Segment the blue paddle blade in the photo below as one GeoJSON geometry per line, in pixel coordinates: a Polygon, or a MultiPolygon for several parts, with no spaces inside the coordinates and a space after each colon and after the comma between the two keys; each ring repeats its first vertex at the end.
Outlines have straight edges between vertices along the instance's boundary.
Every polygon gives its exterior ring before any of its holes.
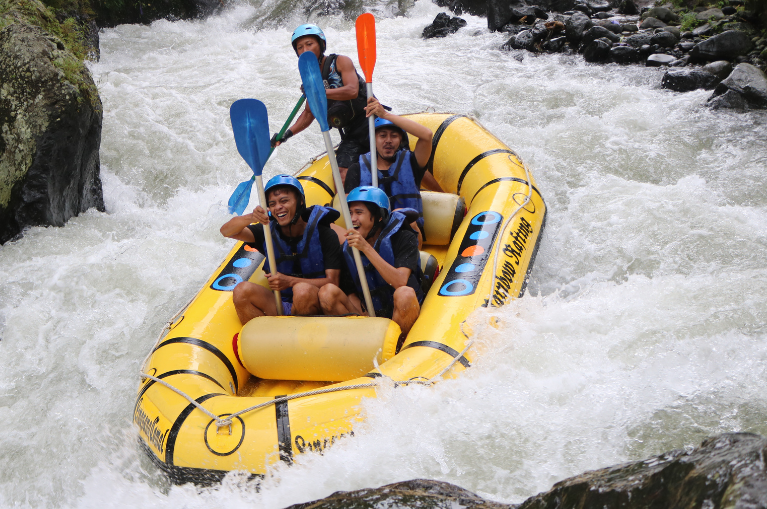
{"type": "Polygon", "coordinates": [[[235,213],[241,216],[249,204],[251,191],[254,179],[251,179],[240,183],[230,197],[228,204],[230,214],[235,213]]]}
{"type": "Polygon", "coordinates": [[[239,153],[252,169],[255,175],[261,175],[271,149],[270,143],[267,110],[263,102],[253,99],[242,99],[233,103],[230,109],[230,116],[236,144],[239,153]]]}
{"type": "Polygon", "coordinates": [[[305,51],[299,58],[298,65],[306,97],[313,115],[320,125],[322,132],[329,131],[330,127],[327,118],[327,98],[321,73],[316,55],[309,51],[305,51]]]}

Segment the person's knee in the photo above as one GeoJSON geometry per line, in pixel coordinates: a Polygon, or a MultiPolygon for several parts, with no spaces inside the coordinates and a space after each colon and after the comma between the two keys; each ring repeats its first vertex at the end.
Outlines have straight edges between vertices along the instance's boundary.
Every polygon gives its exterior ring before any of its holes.
{"type": "Polygon", "coordinates": [[[239,282],[233,290],[233,300],[235,304],[236,304],[248,301],[252,291],[250,287],[251,283],[247,282],[239,282]]]}
{"type": "Polygon", "coordinates": [[[319,289],[318,296],[323,311],[326,311],[332,308],[335,302],[337,302],[339,298],[339,294],[342,294],[341,290],[335,284],[330,283],[323,286],[319,289]]]}
{"type": "Polygon", "coordinates": [[[413,305],[413,303],[417,303],[417,298],[415,292],[411,287],[407,286],[403,286],[396,289],[393,296],[394,306],[398,308],[405,308],[413,305]]]}
{"type": "Polygon", "coordinates": [[[313,300],[317,298],[318,290],[316,286],[306,283],[299,283],[293,287],[293,300],[301,302],[309,300],[313,300]]]}

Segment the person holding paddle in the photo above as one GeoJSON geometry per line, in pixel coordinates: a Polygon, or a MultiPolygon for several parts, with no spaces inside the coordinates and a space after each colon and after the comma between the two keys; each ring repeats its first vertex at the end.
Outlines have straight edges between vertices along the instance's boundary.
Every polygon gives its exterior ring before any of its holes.
{"type": "Polygon", "coordinates": [[[338,238],[329,225],[341,215],[335,210],[317,205],[306,208],[303,188],[298,180],[288,175],[278,175],[269,180],[264,188],[270,217],[262,207],[258,206],[249,214],[235,217],[222,226],[220,232],[226,237],[245,242],[250,247],[266,255],[264,225],[268,224],[274,244],[276,270],[270,270],[269,263],[265,262],[264,268],[270,289],[247,281],[240,282],[233,290],[233,301],[238,317],[243,324],[258,316],[276,316],[278,312],[272,291],[280,291],[283,315],[312,315],[321,314],[318,293],[321,287],[329,283],[338,284],[343,263],[338,238]]]}
{"type": "MultiPolygon", "coordinates": [[[[375,117],[375,143],[376,147],[375,168],[379,187],[391,199],[392,209],[410,208],[418,211],[419,217],[412,226],[419,236],[419,247],[423,239],[423,209],[420,192],[422,182],[427,188],[437,191],[443,191],[426,168],[432,152],[432,142],[433,134],[430,129],[406,118],[394,114],[384,109],[375,97],[370,97],[366,109],[366,115],[375,117]],[[413,151],[409,150],[408,134],[416,137],[417,141],[413,151]]],[[[366,154],[360,155],[357,161],[348,167],[344,187],[347,193],[359,186],[368,186],[373,184],[373,172],[369,150],[366,154]]]]}
{"type": "MultiPolygon", "coordinates": [[[[327,101],[327,116],[329,124],[340,131],[341,141],[336,151],[339,169],[343,178],[349,165],[357,160],[358,156],[368,150],[369,129],[365,111],[367,98],[365,81],[357,72],[352,60],[348,56],[332,54],[325,56],[326,38],[323,32],[318,26],[311,24],[304,24],[295,29],[292,35],[292,44],[297,56],[309,51],[317,57],[326,91],[327,101]]],[[[311,125],[315,118],[310,108],[306,108],[292,126],[280,137],[276,135],[271,138],[272,146],[278,146],[311,125]]]]}
{"type": "Polygon", "coordinates": [[[416,234],[408,225],[418,213],[412,209],[390,212],[389,199],[381,189],[370,186],[363,186],[351,191],[347,199],[353,228],[348,230],[343,248],[347,270],[344,274],[342,285],[330,284],[324,286],[318,291],[321,307],[325,315],[369,314],[360,297],[363,291],[351,249],[356,248],[362,256],[362,263],[376,317],[388,317],[400,326],[403,341],[419,315],[421,304],[425,296],[419,283],[421,274],[416,234]]]}

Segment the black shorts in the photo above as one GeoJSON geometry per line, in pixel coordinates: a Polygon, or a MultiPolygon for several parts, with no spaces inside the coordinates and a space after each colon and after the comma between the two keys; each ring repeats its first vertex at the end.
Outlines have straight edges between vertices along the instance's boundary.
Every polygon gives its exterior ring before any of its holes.
{"type": "Polygon", "coordinates": [[[367,118],[363,118],[360,122],[356,122],[342,131],[341,136],[341,142],[336,151],[336,156],[339,167],[347,168],[353,163],[358,162],[359,156],[370,151],[369,131],[367,118]]]}
{"type": "Polygon", "coordinates": [[[369,140],[366,140],[365,143],[361,143],[357,140],[353,139],[347,139],[341,141],[336,151],[336,157],[339,167],[344,168],[348,168],[350,165],[359,161],[359,156],[368,152],[369,152],[369,140]]]}

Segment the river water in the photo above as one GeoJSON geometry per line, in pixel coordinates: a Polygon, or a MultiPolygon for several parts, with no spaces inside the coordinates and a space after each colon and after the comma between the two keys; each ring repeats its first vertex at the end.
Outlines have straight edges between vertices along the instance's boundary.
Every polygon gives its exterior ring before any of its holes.
{"type": "MultiPolygon", "coordinates": [[[[236,98],[257,97],[268,106],[272,133],[279,128],[299,96],[297,62],[289,43],[292,27],[307,20],[301,8],[242,4],[208,20],[119,27],[101,33],[101,61],[91,65],[105,110],[101,157],[106,213],[88,211],[61,228],[31,228],[23,238],[0,249],[0,507],[282,507],[350,490],[419,477],[449,481],[497,501],[518,502],[582,471],[698,444],[705,436],[728,431],[767,433],[767,130],[765,113],[712,112],[703,106],[709,92],[678,94],[659,89],[661,71],[641,67],[591,66],[576,57],[504,52],[504,35],[488,33],[484,19],[464,15],[469,25],[447,39],[423,41],[419,34],[441,9],[425,0],[375,4],[370,9],[377,15],[378,55],[374,83],[376,94],[398,112],[448,111],[472,115],[519,154],[531,169],[549,208],[548,223],[526,296],[501,310],[478,312],[474,319],[482,356],[463,376],[433,388],[414,387],[382,392],[380,399],[366,403],[367,420],[352,438],[293,467],[277,466],[257,488],[234,474],[216,488],[171,487],[138,449],[131,416],[140,365],[166,321],[191,298],[232,246],[217,231],[228,218],[225,204],[233,188],[250,174],[235,149],[227,108],[236,98]],[[500,318],[499,328],[485,327],[492,315],[500,318]]],[[[325,148],[317,124],[277,150],[265,173],[293,172],[325,148]]],[[[353,22],[340,16],[320,18],[332,51],[356,57],[353,22]]]]}

